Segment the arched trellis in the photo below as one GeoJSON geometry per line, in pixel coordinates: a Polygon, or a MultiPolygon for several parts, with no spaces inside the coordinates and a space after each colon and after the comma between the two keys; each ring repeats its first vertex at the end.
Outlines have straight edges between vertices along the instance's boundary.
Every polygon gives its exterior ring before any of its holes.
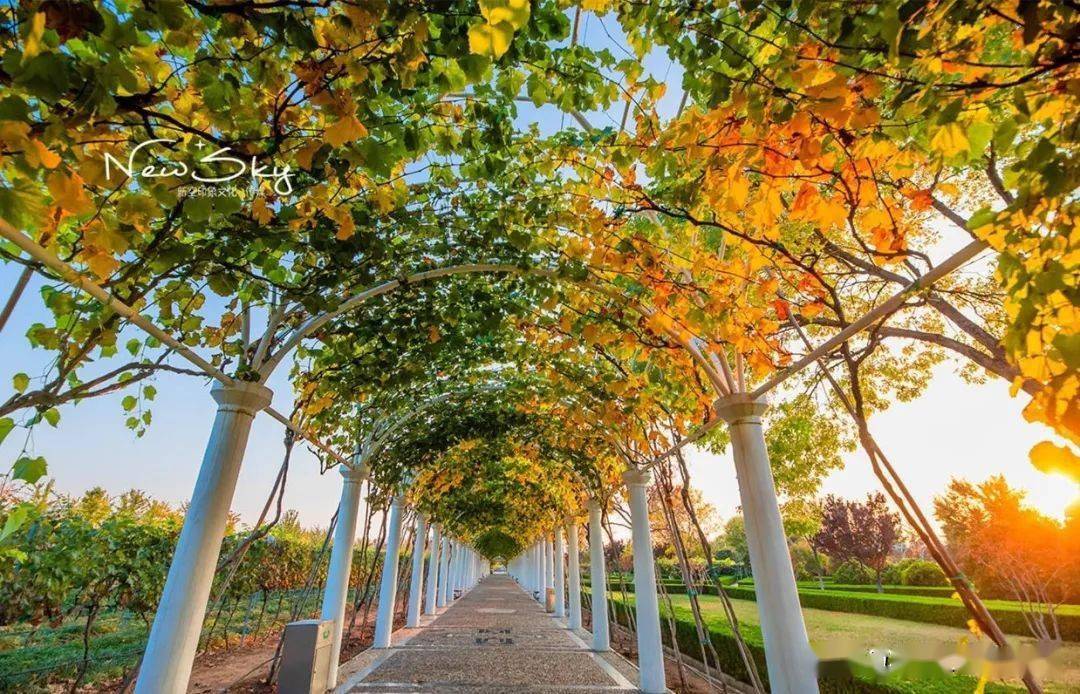
{"type": "MultiPolygon", "coordinates": [[[[41,246],[0,219],[0,233],[71,284],[87,292],[176,351],[218,381],[212,392],[219,407],[144,657],[137,692],[181,691],[186,687],[240,464],[254,414],[263,409],[342,464],[346,459],[270,406],[272,392],[261,383],[290,351],[321,325],[369,300],[415,282],[463,273],[507,273],[564,279],[605,294],[648,318],[652,310],[609,290],[561,276],[554,270],[494,264],[461,265],[425,271],[370,288],[347,300],[335,310],[311,318],[285,338],[281,348],[255,366],[260,382],[239,381],[224,373],[41,246]]],[[[723,420],[729,424],[752,565],[758,574],[759,608],[771,683],[775,691],[812,692],[817,689],[813,655],[809,648],[791,568],[761,424],[765,393],[872,323],[892,312],[912,293],[925,288],[975,256],[987,246],[975,241],[857,320],[789,368],[747,393],[740,378],[733,378],[721,355],[701,353],[696,339],[669,332],[708,375],[719,396],[710,427],[723,420]]],[[[269,349],[276,321],[271,320],[266,333],[254,349],[260,359],[269,349]]],[[[696,432],[676,443],[664,456],[702,435],[696,432]]],[[[626,481],[632,492],[643,485],[640,472],[630,471],[639,477],[626,481]]]]}

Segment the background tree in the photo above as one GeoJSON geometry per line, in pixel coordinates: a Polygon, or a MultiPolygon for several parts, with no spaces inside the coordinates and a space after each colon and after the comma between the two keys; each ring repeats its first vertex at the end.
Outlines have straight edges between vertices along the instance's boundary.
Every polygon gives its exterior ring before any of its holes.
{"type": "Polygon", "coordinates": [[[723,533],[719,543],[721,550],[727,552],[731,559],[740,567],[749,567],[749,556],[744,521],[742,515],[735,515],[725,523],[723,533]]]}
{"type": "Polygon", "coordinates": [[[865,502],[850,501],[831,495],[824,499],[821,529],[814,538],[814,544],[835,561],[856,560],[873,570],[879,592],[882,592],[882,572],[900,534],[899,517],[889,509],[886,499],[881,493],[868,494],[865,502]]]}
{"type": "Polygon", "coordinates": [[[1020,602],[1033,636],[1046,639],[1061,639],[1054,612],[1058,605],[1080,599],[1080,526],[1074,514],[1063,523],[1046,516],[1024,502],[1024,492],[1010,487],[1002,476],[996,475],[979,484],[957,479],[951,481],[945,493],[935,499],[935,515],[941,524],[947,539],[966,573],[983,589],[1004,593],[1020,602]]]}
{"type": "MultiPolygon", "coordinates": [[[[658,483],[649,487],[648,498],[650,518],[653,530],[653,547],[657,556],[672,558],[676,557],[673,534],[660,505],[668,505],[674,517],[678,530],[682,537],[698,537],[698,532],[694,520],[680,498],[684,491],[682,485],[677,485],[669,492],[663,491],[658,483]]],[[[720,522],[715,506],[705,500],[699,489],[691,487],[685,490],[689,496],[697,522],[707,537],[716,534],[720,528],[720,522]]],[[[699,542],[686,542],[687,557],[702,559],[704,550],[699,542]]]]}

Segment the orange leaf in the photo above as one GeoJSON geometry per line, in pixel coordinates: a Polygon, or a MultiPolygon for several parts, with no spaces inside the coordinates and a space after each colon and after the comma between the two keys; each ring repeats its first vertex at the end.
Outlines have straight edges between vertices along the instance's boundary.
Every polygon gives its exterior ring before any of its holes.
{"type": "Polygon", "coordinates": [[[47,177],[47,186],[55,202],[66,211],[75,214],[82,214],[92,210],[93,206],[83,187],[83,180],[77,173],[72,173],[70,177],[60,171],[55,171],[47,177]]]}

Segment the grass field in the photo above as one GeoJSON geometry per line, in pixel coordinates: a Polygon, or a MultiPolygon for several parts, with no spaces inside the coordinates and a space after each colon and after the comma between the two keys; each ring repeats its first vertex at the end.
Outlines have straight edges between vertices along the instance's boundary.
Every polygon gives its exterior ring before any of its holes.
{"type": "MultiPolygon", "coordinates": [[[[884,648],[916,658],[929,658],[940,652],[955,652],[962,640],[971,641],[973,636],[967,631],[950,627],[865,615],[804,608],[803,613],[811,643],[819,655],[834,654],[842,649],[851,652],[873,648],[884,648]]],[[[1055,667],[1045,678],[1048,694],[1074,694],[1080,691],[1080,643],[1067,642],[1054,655],[1055,667]]],[[[715,631],[730,632],[718,597],[705,595],[699,597],[706,621],[715,631]]],[[[740,623],[759,635],[757,607],[756,602],[745,600],[731,600],[740,623]]],[[[682,618],[692,619],[686,595],[672,595],[671,600],[677,615],[682,618]]],[[[1033,639],[1017,637],[1013,642],[1019,646],[1034,644],[1033,639]]]]}

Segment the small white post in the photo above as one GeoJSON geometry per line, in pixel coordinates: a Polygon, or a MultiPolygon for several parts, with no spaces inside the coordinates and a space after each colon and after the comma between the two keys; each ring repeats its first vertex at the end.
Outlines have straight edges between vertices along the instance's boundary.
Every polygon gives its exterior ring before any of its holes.
{"type": "Polygon", "coordinates": [[[182,694],[186,691],[225,531],[229,511],[254,415],[269,405],[272,399],[272,391],[261,384],[239,381],[229,386],[215,385],[211,392],[218,406],[195,486],[150,633],[135,689],[138,694],[182,694]]]}
{"type": "Polygon", "coordinates": [[[581,585],[578,528],[575,522],[571,519],[567,519],[566,526],[567,547],[569,558],[568,562],[569,582],[568,599],[569,603],[568,626],[572,631],[582,629],[581,601],[580,589],[581,585]]]}
{"type": "Polygon", "coordinates": [[[735,394],[716,400],[715,412],[728,423],[744,519],[746,536],[757,596],[756,601],[765,648],[770,688],[774,694],[814,694],[818,692],[815,655],[809,646],[778,502],[761,420],[768,405],[764,398],[755,399],[747,394],[735,394]]]}
{"type": "Polygon", "coordinates": [[[604,553],[600,502],[591,498],[587,504],[589,516],[590,575],[592,599],[592,614],[593,650],[597,652],[610,651],[607,591],[607,582],[604,553]]]}
{"type": "Polygon", "coordinates": [[[330,652],[330,663],[328,669],[328,680],[331,687],[336,685],[338,665],[340,655],[348,596],[348,591],[362,485],[368,474],[368,468],[362,464],[358,467],[340,466],[339,471],[343,478],[343,483],[322,605],[321,615],[323,620],[334,620],[330,652]]]}
{"type": "Polygon", "coordinates": [[[398,578],[398,568],[400,548],[402,507],[405,502],[401,496],[395,496],[391,504],[389,515],[384,560],[377,611],[375,631],[372,644],[374,648],[389,648],[393,626],[398,578]]]}
{"type": "Polygon", "coordinates": [[[553,558],[555,599],[554,614],[557,618],[561,618],[565,616],[565,602],[566,598],[565,589],[565,579],[564,546],[563,542],[562,529],[557,527],[555,530],[554,553],[553,558]]]}
{"type": "Polygon", "coordinates": [[[425,515],[418,512],[416,516],[415,527],[415,537],[413,549],[412,564],[406,626],[410,628],[415,628],[419,626],[422,599],[424,588],[423,572],[424,566],[424,556],[427,533],[427,519],[425,515]]]}
{"type": "Polygon", "coordinates": [[[667,691],[664,667],[664,656],[661,636],[656,583],[647,495],[647,487],[651,480],[651,474],[647,471],[634,469],[624,472],[623,479],[629,490],[629,503],[631,512],[637,636],[640,690],[648,694],[659,694],[667,691]]]}
{"type": "Polygon", "coordinates": [[[426,590],[424,609],[424,615],[432,615],[436,614],[439,567],[440,563],[440,547],[442,540],[440,523],[434,523],[427,567],[426,590]]]}

